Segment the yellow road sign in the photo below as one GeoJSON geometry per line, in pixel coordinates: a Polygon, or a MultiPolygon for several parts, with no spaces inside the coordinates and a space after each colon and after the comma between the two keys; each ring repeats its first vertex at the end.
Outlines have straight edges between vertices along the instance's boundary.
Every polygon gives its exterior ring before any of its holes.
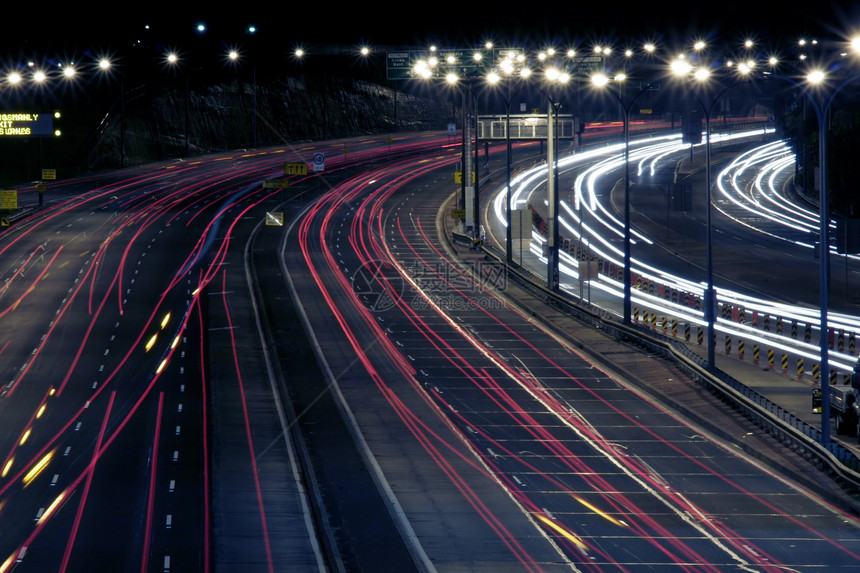
{"type": "Polygon", "coordinates": [[[16,210],[18,207],[17,194],[17,190],[0,190],[0,209],[5,210],[16,210]]]}
{"type": "Polygon", "coordinates": [[[283,226],[283,212],[267,212],[265,222],[266,226],[283,226]]]}
{"type": "Polygon", "coordinates": [[[307,164],[305,163],[285,163],[284,168],[284,175],[307,175],[308,171],[307,164]]]}
{"type": "Polygon", "coordinates": [[[271,179],[263,181],[263,188],[269,189],[270,188],[285,188],[289,186],[289,181],[284,179],[271,179]]]}

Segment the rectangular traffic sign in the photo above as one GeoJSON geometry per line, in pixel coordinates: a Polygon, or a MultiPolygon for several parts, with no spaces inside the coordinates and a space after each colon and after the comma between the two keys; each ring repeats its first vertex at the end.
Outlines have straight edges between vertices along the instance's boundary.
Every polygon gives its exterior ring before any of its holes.
{"type": "Polygon", "coordinates": [[[588,55],[590,56],[576,57],[570,61],[574,72],[578,72],[586,75],[604,71],[605,67],[605,57],[602,55],[588,55]]]}
{"type": "Polygon", "coordinates": [[[18,199],[17,190],[0,190],[0,209],[5,210],[18,210],[18,199]]]}
{"type": "Polygon", "coordinates": [[[284,175],[308,175],[308,168],[306,163],[285,163],[284,168],[284,175]]]}
{"type": "Polygon", "coordinates": [[[276,211],[274,212],[267,212],[265,219],[265,226],[283,226],[284,217],[283,216],[283,212],[276,211]]]}
{"type": "Polygon", "coordinates": [[[459,74],[469,76],[475,76],[500,64],[503,60],[511,58],[516,60],[518,56],[525,54],[522,48],[495,48],[488,50],[461,49],[419,50],[400,50],[387,53],[386,64],[387,80],[401,80],[418,79],[415,68],[420,61],[429,64],[423,68],[430,72],[430,77],[443,78],[449,71],[455,71],[459,74]],[[429,66],[431,60],[438,63],[429,66]]]}
{"type": "Polygon", "coordinates": [[[289,181],[284,179],[269,179],[263,181],[263,188],[269,189],[274,188],[285,188],[289,186],[289,181]]]}

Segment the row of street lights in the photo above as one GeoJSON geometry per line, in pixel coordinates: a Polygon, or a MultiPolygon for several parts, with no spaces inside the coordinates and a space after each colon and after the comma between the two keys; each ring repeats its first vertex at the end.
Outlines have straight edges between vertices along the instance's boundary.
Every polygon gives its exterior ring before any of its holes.
{"type": "MultiPolygon", "coordinates": [[[[828,312],[829,265],[829,198],[827,184],[827,116],[836,95],[846,86],[860,77],[860,73],[847,73],[838,85],[827,90],[827,79],[832,73],[816,64],[810,64],[804,51],[797,59],[808,68],[792,77],[777,74],[779,61],[773,54],[764,58],[760,75],[785,79],[801,90],[803,96],[809,98],[816,113],[819,128],[820,210],[820,346],[821,362],[819,374],[822,388],[822,445],[830,447],[828,312]]],[[[706,173],[705,178],[707,245],[705,308],[708,336],[708,368],[715,370],[715,328],[717,304],[714,278],[711,185],[711,119],[718,101],[731,88],[745,79],[750,79],[762,66],[754,58],[724,61],[720,66],[694,63],[705,58],[692,58],[682,55],[673,59],[668,67],[669,76],[694,82],[693,97],[702,110],[705,126],[706,173]],[[712,82],[716,74],[723,83],[715,87],[712,82]],[[710,87],[710,100],[706,101],[703,93],[710,87]]],[[[617,100],[623,112],[624,138],[624,266],[623,322],[629,325],[631,321],[631,242],[629,148],[630,115],[636,100],[653,86],[660,78],[647,82],[629,99],[625,101],[621,87],[629,77],[622,72],[611,77],[603,71],[597,71],[586,78],[593,86],[607,91],[617,100]]],[[[510,131],[511,85],[515,80],[523,81],[535,76],[520,52],[516,58],[507,55],[485,75],[484,80],[493,87],[506,82],[508,88],[504,101],[507,127],[506,256],[509,265],[512,261],[511,148],[510,131]]],[[[549,101],[547,149],[549,209],[547,288],[557,289],[558,266],[556,149],[554,139],[553,123],[561,101],[548,96],[549,101]]],[[[548,85],[565,87],[574,77],[567,68],[553,65],[545,68],[541,78],[548,85]]],[[[860,53],[860,36],[845,42],[847,49],[840,50],[837,59],[860,53]]],[[[439,62],[421,61],[414,69],[417,77],[433,77],[432,67],[439,62]]],[[[445,77],[449,85],[462,81],[462,76],[453,69],[457,63],[452,61],[445,77]]],[[[694,54],[704,53],[705,45],[698,42],[694,47],[694,54]]],[[[652,43],[642,51],[649,55],[656,53],[652,43]]],[[[537,59],[545,63],[548,54],[544,52],[537,59]]],[[[752,49],[752,43],[745,43],[745,49],[752,49]]],[[[606,54],[599,49],[595,49],[596,54],[606,54]]],[[[626,50],[625,57],[630,58],[631,52],[626,50]]]]}
{"type": "MultiPolygon", "coordinates": [[[[714,369],[714,339],[716,304],[713,274],[711,195],[710,121],[717,102],[724,93],[738,81],[756,74],[786,79],[810,99],[819,123],[819,161],[822,174],[827,172],[826,117],[837,93],[858,76],[848,74],[843,83],[827,92],[828,70],[810,64],[809,48],[821,49],[818,43],[801,42],[797,61],[810,69],[791,77],[776,74],[781,61],[774,56],[747,58],[756,48],[753,42],[744,42],[738,60],[714,58],[715,65],[707,62],[708,45],[697,41],[690,51],[666,61],[659,61],[657,45],[648,42],[636,50],[617,51],[603,45],[581,52],[577,50],[542,50],[529,57],[523,49],[498,50],[488,43],[481,50],[443,51],[430,48],[427,58],[414,63],[413,77],[425,79],[443,77],[449,85],[464,84],[462,99],[471,101],[473,84],[480,82],[496,88],[503,86],[507,130],[506,258],[512,263],[511,206],[511,168],[512,158],[510,134],[511,103],[515,93],[537,80],[548,100],[548,152],[550,204],[547,285],[553,289],[558,287],[558,266],[556,148],[553,129],[564,94],[576,80],[609,93],[621,107],[624,123],[624,267],[623,322],[631,323],[631,243],[629,151],[630,119],[635,101],[664,77],[684,78],[694,83],[693,97],[702,109],[705,125],[707,222],[707,272],[705,298],[705,311],[708,328],[708,366],[714,369]],[[659,77],[642,83],[636,92],[625,91],[631,76],[625,72],[613,73],[606,70],[607,61],[625,68],[637,65],[637,58],[644,58],[647,66],[658,71],[659,77]],[[710,88],[711,100],[705,101],[702,92],[710,88]],[[713,88],[714,76],[725,83],[713,88]]],[[[829,416],[827,322],[828,259],[827,255],[829,215],[826,176],[822,175],[820,191],[821,299],[821,362],[820,376],[823,381],[823,399],[822,416],[829,416]]],[[[80,69],[72,64],[57,65],[59,72],[49,71],[32,64],[13,70],[0,79],[0,97],[6,88],[19,88],[27,84],[43,87],[56,77],[72,82],[82,71],[92,67],[102,74],[111,74],[117,65],[111,59],[104,57],[80,69]]],[[[471,134],[467,138],[464,121],[464,183],[470,185],[474,167],[471,149],[471,134]]],[[[845,41],[839,57],[860,52],[860,38],[845,41]]],[[[177,52],[164,54],[164,63],[177,70],[183,61],[177,52]]],[[[233,65],[243,59],[240,51],[233,49],[226,53],[225,59],[233,65]]],[[[829,444],[829,424],[823,424],[824,444],[829,444]]],[[[478,209],[474,207],[474,232],[479,233],[478,209]]],[[[358,50],[363,58],[373,54],[367,45],[358,50]]],[[[295,58],[304,58],[308,54],[301,47],[293,53],[295,58]]],[[[186,148],[188,135],[186,108],[186,148]]],[[[476,187],[472,199],[477,204],[476,187]]]]}

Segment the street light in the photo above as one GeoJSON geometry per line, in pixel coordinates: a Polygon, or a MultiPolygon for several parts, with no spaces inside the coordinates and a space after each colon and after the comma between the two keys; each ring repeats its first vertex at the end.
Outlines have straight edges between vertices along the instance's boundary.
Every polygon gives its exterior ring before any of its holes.
{"type": "MultiPolygon", "coordinates": [[[[126,154],[125,141],[125,84],[124,75],[121,75],[120,80],[120,167],[124,167],[126,154]]],[[[114,67],[114,63],[108,56],[103,56],[98,59],[96,66],[99,73],[105,75],[111,74],[114,67]]]]}
{"type": "Polygon", "coordinates": [[[512,213],[511,199],[512,195],[511,182],[512,157],[512,147],[510,133],[511,106],[513,94],[511,90],[511,83],[516,79],[527,79],[531,74],[531,69],[524,65],[525,60],[514,55],[504,57],[499,66],[501,73],[494,70],[489,73],[486,80],[492,85],[496,85],[504,81],[507,90],[504,99],[506,114],[506,126],[505,130],[506,140],[506,263],[511,264],[513,260],[512,213]]]}
{"type": "MultiPolygon", "coordinates": [[[[820,291],[820,325],[819,344],[820,350],[821,410],[822,444],[825,448],[829,448],[831,443],[830,426],[829,353],[828,299],[829,283],[829,195],[827,171],[828,167],[827,146],[827,120],[832,103],[839,92],[860,76],[856,74],[847,77],[838,85],[828,93],[823,92],[828,76],[826,72],[820,69],[812,69],[805,77],[807,83],[816,93],[805,92],[815,112],[819,134],[819,210],[820,226],[819,235],[820,291]]],[[[860,40],[855,39],[850,43],[855,52],[860,51],[860,40]]]]}
{"type": "MultiPolygon", "coordinates": [[[[252,105],[253,109],[252,124],[252,144],[256,149],[257,143],[257,117],[258,113],[257,104],[257,77],[256,62],[252,63],[252,105]]],[[[244,57],[236,48],[228,50],[226,54],[226,62],[232,66],[238,66],[244,57]]]]}
{"type": "Polygon", "coordinates": [[[548,175],[547,184],[549,203],[547,246],[547,289],[552,290],[557,290],[559,286],[559,243],[560,239],[558,219],[559,207],[558,179],[557,121],[562,102],[560,97],[554,99],[553,95],[557,89],[563,90],[572,78],[568,72],[552,65],[545,72],[548,88],[546,93],[548,100],[547,139],[547,153],[548,175]]]}
{"type": "Polygon", "coordinates": [[[623,300],[623,323],[628,326],[631,322],[632,276],[631,269],[631,236],[630,203],[629,150],[630,137],[629,135],[630,113],[637,99],[654,85],[653,81],[641,88],[627,104],[618,92],[610,87],[610,82],[623,83],[626,79],[626,75],[620,73],[612,81],[604,72],[592,75],[592,82],[596,87],[607,90],[617,101],[623,110],[624,154],[624,229],[623,300]]]}
{"type": "MultiPolygon", "coordinates": [[[[710,371],[715,370],[715,350],[716,292],[713,282],[713,239],[711,193],[711,119],[713,111],[721,96],[736,83],[730,82],[714,95],[708,105],[697,93],[693,92],[694,99],[701,107],[705,121],[706,157],[705,161],[706,217],[707,239],[706,243],[707,257],[706,267],[705,314],[707,325],[707,365],[710,371]]],[[[672,62],[671,67],[673,74],[680,77],[685,77],[692,73],[692,77],[699,85],[703,86],[709,82],[712,75],[710,69],[706,67],[693,68],[687,59],[678,58],[672,62]]],[[[746,65],[737,69],[739,77],[746,76],[752,70],[752,66],[746,65]]],[[[704,44],[696,43],[697,49],[704,49],[704,44]]]]}
{"type": "MultiPolygon", "coordinates": [[[[189,122],[189,95],[190,95],[188,74],[186,71],[185,78],[185,154],[188,155],[189,151],[189,133],[190,129],[189,122]]],[[[178,68],[180,61],[179,53],[172,51],[164,54],[164,60],[168,68],[178,68]]]]}
{"type": "Polygon", "coordinates": [[[478,71],[486,65],[485,56],[481,51],[475,51],[466,59],[461,59],[460,55],[453,52],[443,54],[442,58],[436,55],[436,50],[431,48],[431,55],[414,63],[411,71],[415,77],[425,79],[444,77],[446,85],[459,89],[462,96],[463,124],[463,138],[462,153],[463,173],[461,185],[462,192],[459,207],[466,210],[466,227],[472,226],[473,240],[476,245],[480,240],[481,231],[479,213],[479,196],[478,179],[475,175],[475,162],[477,158],[477,147],[473,156],[471,109],[473,105],[473,82],[484,73],[478,71]]]}

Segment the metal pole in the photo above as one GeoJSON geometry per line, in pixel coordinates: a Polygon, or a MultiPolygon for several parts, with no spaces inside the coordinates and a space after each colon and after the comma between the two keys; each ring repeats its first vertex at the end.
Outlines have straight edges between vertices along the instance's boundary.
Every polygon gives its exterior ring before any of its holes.
{"type": "Polygon", "coordinates": [[[827,180],[827,129],[824,115],[829,107],[829,103],[823,112],[818,108],[819,140],[819,150],[820,194],[819,198],[820,218],[820,239],[819,243],[820,267],[820,346],[821,362],[819,371],[821,382],[821,407],[822,445],[826,448],[830,447],[831,438],[830,433],[829,361],[828,293],[829,287],[829,202],[827,180]]]}
{"type": "Polygon", "coordinates": [[[707,342],[708,370],[715,371],[715,331],[716,295],[713,282],[712,221],[711,192],[711,166],[710,123],[711,109],[705,109],[706,165],[706,178],[707,256],[707,290],[705,294],[705,310],[707,322],[707,342]]]}
{"type": "Polygon", "coordinates": [[[559,279],[558,265],[559,261],[558,245],[559,237],[557,221],[558,215],[557,156],[556,128],[555,121],[558,110],[550,99],[548,107],[548,149],[548,191],[549,205],[547,251],[547,288],[551,290],[557,290],[559,279]]]}
{"type": "Polygon", "coordinates": [[[631,232],[630,209],[629,152],[629,108],[622,103],[622,107],[624,112],[624,139],[625,143],[624,162],[625,167],[624,174],[625,185],[624,206],[624,267],[623,271],[624,279],[623,308],[623,323],[629,325],[631,321],[632,278],[631,267],[631,232]]]}
{"type": "Polygon", "coordinates": [[[125,167],[126,148],[125,147],[125,99],[124,78],[121,82],[120,114],[120,167],[125,167]]]}
{"type": "Polygon", "coordinates": [[[185,82],[186,86],[185,103],[185,155],[188,156],[189,152],[189,133],[190,129],[189,127],[190,123],[189,118],[189,100],[190,94],[188,73],[186,73],[185,82]]]}
{"type": "MultiPolygon", "coordinates": [[[[459,209],[465,209],[466,205],[466,196],[468,160],[470,154],[469,145],[470,138],[468,134],[469,130],[466,112],[466,98],[465,91],[461,90],[462,104],[462,120],[461,139],[462,137],[461,152],[462,173],[461,182],[461,192],[459,200],[459,209]]],[[[454,110],[452,105],[452,116],[454,110]]],[[[464,227],[466,222],[464,217],[464,227]]]]}
{"type": "MultiPolygon", "coordinates": [[[[506,260],[508,264],[512,263],[513,258],[512,235],[512,215],[511,211],[512,207],[511,202],[512,197],[511,182],[512,148],[510,134],[510,93],[506,102],[506,146],[507,160],[506,176],[507,180],[506,193],[506,260]]],[[[510,92],[509,86],[507,91],[510,92]]]]}
{"type": "Polygon", "coordinates": [[[471,88],[471,83],[469,83],[469,88],[470,110],[472,113],[472,120],[474,123],[474,134],[475,141],[473,163],[472,167],[474,175],[473,188],[473,236],[475,240],[480,240],[480,212],[479,189],[479,154],[480,148],[478,144],[477,107],[477,102],[474,98],[471,88]]]}

